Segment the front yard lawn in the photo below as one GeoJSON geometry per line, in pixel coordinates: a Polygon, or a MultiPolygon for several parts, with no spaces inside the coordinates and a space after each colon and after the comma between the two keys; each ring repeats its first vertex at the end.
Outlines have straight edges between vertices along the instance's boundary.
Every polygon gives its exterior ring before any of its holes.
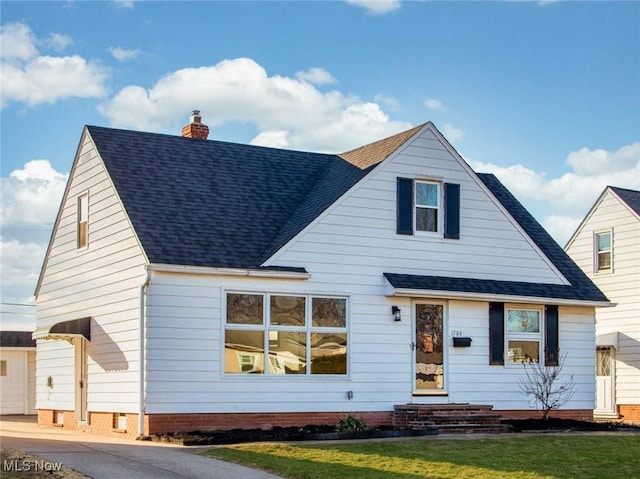
{"type": "Polygon", "coordinates": [[[617,478],[631,479],[640,476],[640,433],[613,434],[573,434],[540,434],[531,436],[503,435],[486,438],[383,440],[356,442],[311,443],[258,443],[210,448],[203,454],[213,457],[269,471],[286,478],[299,479],[413,479],[424,477],[437,479],[460,478],[484,479],[517,478],[527,479],[570,478],[586,479],[617,478]]]}

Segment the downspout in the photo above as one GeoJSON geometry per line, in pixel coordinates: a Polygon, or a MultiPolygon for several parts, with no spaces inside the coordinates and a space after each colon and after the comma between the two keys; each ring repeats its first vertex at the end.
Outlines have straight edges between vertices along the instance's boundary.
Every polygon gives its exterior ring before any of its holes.
{"type": "Polygon", "coordinates": [[[146,315],[146,303],[147,291],[151,276],[151,272],[146,264],[145,266],[145,280],[140,287],[140,293],[139,316],[140,321],[139,328],[139,397],[138,420],[138,438],[144,437],[144,428],[145,406],[146,401],[145,392],[145,351],[146,345],[145,341],[146,315]]]}

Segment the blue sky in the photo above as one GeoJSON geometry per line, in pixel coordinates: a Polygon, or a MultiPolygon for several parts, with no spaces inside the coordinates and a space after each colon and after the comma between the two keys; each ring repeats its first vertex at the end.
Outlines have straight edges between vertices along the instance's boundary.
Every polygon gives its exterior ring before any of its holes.
{"type": "MultiPolygon", "coordinates": [[[[1,158],[2,201],[2,302],[29,303],[83,125],[89,124],[177,134],[193,109],[200,109],[214,139],[317,151],[339,152],[373,141],[431,119],[475,170],[495,173],[562,245],[607,183],[640,190],[640,2],[485,2],[373,1],[264,2],[155,2],[137,1],[1,2],[2,93],[1,158]]],[[[2,327],[30,320],[16,312],[31,309],[18,307],[2,317],[2,327]]]]}

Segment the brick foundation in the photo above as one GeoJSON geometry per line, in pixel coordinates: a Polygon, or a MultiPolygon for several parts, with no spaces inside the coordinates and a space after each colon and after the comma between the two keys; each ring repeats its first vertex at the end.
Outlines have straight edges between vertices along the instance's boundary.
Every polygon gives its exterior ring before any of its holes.
{"type": "Polygon", "coordinates": [[[88,412],[88,422],[84,423],[76,422],[75,411],[61,411],[63,420],[62,424],[54,422],[55,410],[38,410],[38,425],[46,427],[61,427],[68,430],[79,431],[94,434],[135,439],[138,435],[138,414],[126,414],[126,429],[117,429],[114,419],[114,413],[96,412],[88,412]]]}
{"type": "Polygon", "coordinates": [[[241,428],[245,429],[266,428],[273,426],[285,427],[311,425],[336,425],[340,418],[352,414],[364,419],[370,427],[385,425],[390,426],[392,422],[392,412],[304,412],[292,413],[224,413],[196,414],[152,414],[147,416],[149,428],[147,433],[154,434],[169,432],[182,432],[198,430],[227,430],[241,428]]]}
{"type": "MultiPolygon", "coordinates": [[[[592,410],[587,409],[581,410],[577,409],[555,410],[550,412],[550,417],[554,418],[569,419],[587,421],[593,421],[594,419],[592,410]]],[[[521,419],[538,418],[542,417],[542,413],[540,411],[532,410],[494,410],[498,413],[505,419],[521,419]]]]}
{"type": "Polygon", "coordinates": [[[626,423],[635,424],[640,424],[640,404],[638,405],[618,405],[618,413],[621,420],[626,423]]]}
{"type": "MultiPolygon", "coordinates": [[[[302,412],[300,413],[237,413],[179,414],[155,414],[145,415],[144,422],[144,435],[178,432],[217,430],[268,428],[275,426],[285,427],[311,425],[336,425],[340,418],[352,414],[364,419],[370,427],[375,427],[383,425],[392,426],[392,412],[302,412]]],[[[63,423],[60,427],[70,430],[82,431],[93,434],[121,437],[135,439],[138,435],[138,414],[127,414],[127,425],[126,430],[119,430],[114,426],[114,413],[88,412],[88,423],[78,423],[75,419],[75,413],[71,411],[63,411],[63,423]]],[[[54,427],[54,410],[38,410],[38,424],[47,427],[54,427]]]]}

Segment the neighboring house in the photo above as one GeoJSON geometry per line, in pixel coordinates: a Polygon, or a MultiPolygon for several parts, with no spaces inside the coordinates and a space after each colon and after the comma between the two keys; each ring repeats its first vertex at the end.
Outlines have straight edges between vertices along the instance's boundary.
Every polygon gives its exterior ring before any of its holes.
{"type": "Polygon", "coordinates": [[[640,423],[640,191],[608,186],[599,197],[567,244],[565,250],[591,279],[608,297],[617,306],[596,310],[596,371],[597,399],[594,414],[598,417],[620,418],[625,421],[640,423]]]}
{"type": "Polygon", "coordinates": [[[32,339],[32,331],[0,331],[0,414],[36,414],[35,388],[36,368],[36,341],[32,339]]]}
{"type": "Polygon", "coordinates": [[[351,411],[365,416],[370,424],[391,423],[395,405],[458,403],[488,404],[504,415],[529,416],[536,413],[518,387],[524,361],[541,361],[552,367],[566,354],[565,373],[576,377],[576,393],[560,414],[571,417],[591,417],[595,398],[594,309],[610,302],[494,176],[476,174],[430,122],[340,155],[310,153],[205,140],[209,130],[195,113],[181,137],[88,126],[84,129],[37,286],[38,393],[39,422],[101,433],[142,434],[181,430],[331,423],[351,411]]]}

